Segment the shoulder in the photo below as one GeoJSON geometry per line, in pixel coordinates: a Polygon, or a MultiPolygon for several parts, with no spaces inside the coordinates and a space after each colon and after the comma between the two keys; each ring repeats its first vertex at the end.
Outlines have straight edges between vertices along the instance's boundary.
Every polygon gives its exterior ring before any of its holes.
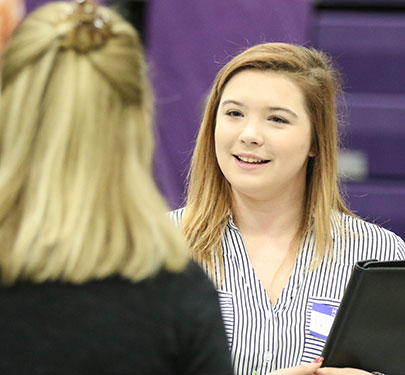
{"type": "Polygon", "coordinates": [[[220,309],[217,291],[214,285],[203,271],[200,266],[191,260],[187,267],[183,272],[177,273],[169,273],[165,271],[156,276],[154,280],[150,280],[150,287],[147,287],[148,292],[146,298],[157,310],[162,311],[165,316],[174,323],[186,336],[208,324],[216,324],[221,321],[220,309]],[[197,327],[195,329],[187,328],[191,326],[197,327]]]}
{"type": "Polygon", "coordinates": [[[340,213],[338,216],[339,226],[344,229],[345,233],[373,238],[386,237],[391,238],[403,241],[400,237],[393,232],[377,224],[370,222],[358,217],[354,217],[348,214],[340,213]]]}
{"type": "Polygon", "coordinates": [[[337,225],[333,230],[333,236],[344,248],[350,248],[353,252],[357,252],[359,257],[365,259],[374,258],[384,260],[405,259],[405,244],[403,240],[393,232],[378,225],[359,218],[342,213],[337,214],[337,225]]]}
{"type": "Polygon", "coordinates": [[[160,273],[153,278],[145,281],[146,288],[152,289],[150,294],[160,294],[162,299],[176,301],[179,305],[197,303],[201,300],[217,299],[216,290],[211,282],[199,265],[192,260],[191,260],[183,272],[174,273],[162,270],[160,273]]]}
{"type": "Polygon", "coordinates": [[[176,225],[180,226],[182,220],[184,215],[185,209],[185,207],[179,209],[171,211],[168,213],[169,217],[176,225]]]}
{"type": "Polygon", "coordinates": [[[155,277],[158,279],[161,278],[167,281],[169,278],[173,280],[173,282],[177,282],[182,283],[186,281],[191,282],[201,283],[205,284],[208,280],[208,285],[212,285],[211,284],[205,274],[201,268],[197,263],[192,260],[190,260],[188,264],[184,270],[180,272],[174,273],[166,271],[161,271],[161,273],[155,277]]]}

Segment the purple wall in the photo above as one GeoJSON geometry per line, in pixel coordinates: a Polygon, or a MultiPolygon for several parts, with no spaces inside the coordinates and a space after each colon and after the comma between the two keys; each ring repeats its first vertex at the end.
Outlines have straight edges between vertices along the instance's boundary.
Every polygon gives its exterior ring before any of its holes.
{"type": "MultiPolygon", "coordinates": [[[[314,44],[335,58],[345,78],[345,84],[347,111],[344,144],[348,151],[347,155],[361,155],[364,170],[361,179],[355,179],[347,184],[348,199],[352,209],[362,217],[380,224],[405,238],[405,76],[404,72],[405,60],[405,12],[368,12],[364,10],[354,12],[349,10],[343,11],[324,10],[318,14],[314,23],[314,44]]],[[[349,173],[351,166],[357,166],[356,157],[349,163],[345,162],[349,173]]]]}

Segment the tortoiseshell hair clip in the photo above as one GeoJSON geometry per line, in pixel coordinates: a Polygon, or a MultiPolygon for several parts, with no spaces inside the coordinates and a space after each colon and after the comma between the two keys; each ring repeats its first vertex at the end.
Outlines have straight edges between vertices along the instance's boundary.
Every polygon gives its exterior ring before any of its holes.
{"type": "Polygon", "coordinates": [[[98,6],[95,0],[75,0],[74,8],[72,13],[68,18],[74,21],[74,26],[68,33],[63,43],[64,48],[72,48],[79,52],[83,53],[102,47],[111,34],[111,27],[110,22],[101,15],[99,11],[98,6]]]}

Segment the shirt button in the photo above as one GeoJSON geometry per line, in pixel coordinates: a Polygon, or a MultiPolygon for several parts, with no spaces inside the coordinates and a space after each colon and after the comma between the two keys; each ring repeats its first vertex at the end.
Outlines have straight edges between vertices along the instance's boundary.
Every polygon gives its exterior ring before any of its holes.
{"type": "Polygon", "coordinates": [[[266,315],[266,319],[269,320],[271,320],[273,317],[273,315],[271,311],[269,310],[267,310],[265,314],[266,315]]]}
{"type": "Polygon", "coordinates": [[[266,352],[264,355],[264,359],[266,362],[270,362],[272,359],[272,353],[270,352],[266,352]]]}

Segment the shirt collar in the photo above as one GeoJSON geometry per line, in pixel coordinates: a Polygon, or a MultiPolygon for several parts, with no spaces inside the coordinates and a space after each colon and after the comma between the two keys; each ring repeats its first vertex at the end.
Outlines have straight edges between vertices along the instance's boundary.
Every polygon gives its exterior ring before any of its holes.
{"type": "Polygon", "coordinates": [[[227,224],[229,228],[234,230],[239,231],[235,223],[234,224],[234,220],[233,217],[232,212],[230,212],[228,218],[228,224],[227,224]]]}

